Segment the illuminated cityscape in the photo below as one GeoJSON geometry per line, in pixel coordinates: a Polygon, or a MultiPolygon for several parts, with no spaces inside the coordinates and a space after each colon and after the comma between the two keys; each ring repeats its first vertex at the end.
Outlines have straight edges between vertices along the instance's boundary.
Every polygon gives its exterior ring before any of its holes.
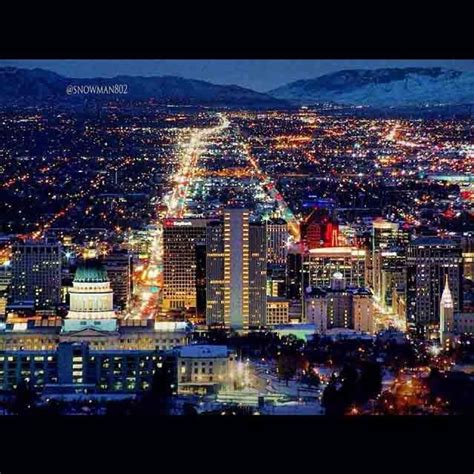
{"type": "MultiPolygon", "coordinates": [[[[4,413],[53,412],[68,415],[86,409],[94,415],[111,414],[117,405],[127,414],[393,415],[474,414],[474,155],[472,105],[467,99],[450,106],[426,102],[400,106],[339,102],[335,99],[307,102],[294,99],[296,84],[259,94],[242,88],[215,91],[212,87],[203,99],[185,97],[198,89],[182,79],[172,86],[174,96],[168,100],[151,88],[151,96],[82,98],[0,101],[0,386],[4,413]],[[23,393],[29,393],[28,404],[17,403],[23,393]]],[[[30,70],[0,67],[0,85],[15,73],[18,81],[30,70]]]]}

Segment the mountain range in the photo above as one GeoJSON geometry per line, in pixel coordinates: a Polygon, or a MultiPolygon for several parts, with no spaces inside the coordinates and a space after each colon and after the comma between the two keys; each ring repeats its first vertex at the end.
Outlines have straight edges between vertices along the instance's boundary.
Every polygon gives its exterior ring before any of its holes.
{"type": "Polygon", "coordinates": [[[258,92],[235,85],[217,85],[204,81],[171,76],[144,77],[138,76],[118,76],[111,78],[100,78],[80,79],[68,78],[50,71],[39,69],[26,69],[10,67],[0,68],[0,104],[46,102],[63,102],[80,101],[86,98],[90,100],[142,100],[155,99],[158,103],[191,105],[257,107],[279,108],[289,106],[286,101],[274,98],[266,94],[258,92]],[[104,86],[127,85],[127,94],[67,94],[66,90],[68,86],[86,86],[84,85],[104,86]]]}
{"type": "Polygon", "coordinates": [[[17,104],[31,105],[39,102],[64,103],[88,100],[143,100],[154,99],[159,103],[170,104],[262,108],[282,108],[320,103],[328,103],[378,108],[437,105],[474,105],[474,73],[440,68],[388,68],[369,70],[360,69],[339,71],[312,79],[295,81],[264,93],[235,85],[219,85],[204,81],[171,76],[144,77],[140,76],[120,76],[109,78],[73,79],[42,69],[25,69],[13,67],[2,67],[0,71],[0,105],[17,104]],[[66,88],[70,85],[110,86],[127,84],[127,95],[103,94],[67,95],[66,88]]]}
{"type": "Polygon", "coordinates": [[[371,70],[343,70],[318,77],[314,79],[296,81],[267,92],[271,96],[298,104],[331,103],[361,106],[380,107],[400,107],[420,105],[461,104],[474,104],[474,73],[440,68],[386,68],[371,70]]]}

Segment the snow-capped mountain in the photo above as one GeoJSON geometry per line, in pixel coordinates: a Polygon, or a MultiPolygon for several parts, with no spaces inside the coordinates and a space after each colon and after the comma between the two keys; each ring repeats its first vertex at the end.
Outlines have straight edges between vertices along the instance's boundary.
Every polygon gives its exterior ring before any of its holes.
{"type": "Polygon", "coordinates": [[[418,105],[459,104],[474,104],[474,73],[438,68],[385,68],[372,70],[345,70],[321,76],[314,79],[296,81],[272,90],[267,93],[276,98],[287,100],[300,104],[310,104],[328,102],[351,105],[358,105],[376,107],[394,107],[418,105]]]}

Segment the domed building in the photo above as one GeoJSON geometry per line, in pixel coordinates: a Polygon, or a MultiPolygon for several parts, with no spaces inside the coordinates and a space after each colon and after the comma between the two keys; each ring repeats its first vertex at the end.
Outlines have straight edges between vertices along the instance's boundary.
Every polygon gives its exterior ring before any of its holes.
{"type": "Polygon", "coordinates": [[[172,367],[175,362],[174,348],[186,345],[189,341],[189,328],[186,322],[158,321],[151,319],[119,318],[113,307],[113,292],[107,273],[101,263],[95,260],[87,260],[77,268],[70,291],[70,309],[65,319],[51,318],[36,319],[19,325],[0,325],[0,356],[5,361],[0,366],[0,389],[13,390],[27,376],[35,389],[50,397],[90,397],[95,394],[100,398],[104,394],[134,394],[148,389],[158,364],[169,363],[172,367]],[[30,361],[27,369],[17,370],[26,358],[30,361]]]}
{"type": "Polygon", "coordinates": [[[116,316],[113,306],[113,294],[107,274],[101,263],[95,260],[88,260],[77,268],[73,283],[73,287],[69,290],[70,300],[70,308],[63,326],[63,332],[75,331],[91,327],[101,330],[116,330],[117,326],[116,316]]]}

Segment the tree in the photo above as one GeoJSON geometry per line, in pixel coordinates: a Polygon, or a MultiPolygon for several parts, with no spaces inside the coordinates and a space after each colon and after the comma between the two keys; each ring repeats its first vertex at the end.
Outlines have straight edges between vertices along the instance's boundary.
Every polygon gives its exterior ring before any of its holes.
{"type": "Polygon", "coordinates": [[[322,398],[322,405],[325,409],[326,414],[330,416],[340,416],[344,414],[348,405],[344,398],[345,398],[340,385],[337,378],[333,378],[324,390],[322,398]]]}
{"type": "Polygon", "coordinates": [[[194,405],[190,403],[184,403],[183,406],[183,415],[188,416],[193,416],[198,415],[198,413],[194,405]]]}
{"type": "Polygon", "coordinates": [[[173,385],[175,381],[173,367],[165,363],[160,366],[162,367],[157,367],[154,373],[150,389],[145,393],[140,401],[137,405],[136,410],[137,414],[142,415],[166,415],[170,414],[173,391],[173,385]]]}
{"type": "Polygon", "coordinates": [[[30,414],[33,410],[37,399],[37,395],[32,386],[30,382],[25,381],[27,380],[21,380],[14,391],[14,396],[12,406],[11,408],[13,413],[20,415],[30,414]]]}
{"type": "Polygon", "coordinates": [[[363,403],[379,394],[381,390],[382,386],[382,374],[381,367],[379,364],[372,362],[367,362],[363,365],[358,386],[359,384],[359,401],[363,403]]]}
{"type": "Polygon", "coordinates": [[[314,371],[314,368],[311,364],[306,371],[305,374],[303,378],[303,382],[312,387],[318,387],[320,384],[320,378],[318,374],[314,371]]]}
{"type": "Polygon", "coordinates": [[[278,372],[280,378],[286,381],[286,385],[288,386],[289,380],[296,374],[297,366],[297,358],[295,354],[285,353],[286,354],[281,354],[278,358],[277,364],[278,372]]]}
{"type": "Polygon", "coordinates": [[[106,407],[106,416],[125,416],[131,414],[134,407],[134,403],[133,400],[119,400],[121,401],[107,402],[106,407]]]}

